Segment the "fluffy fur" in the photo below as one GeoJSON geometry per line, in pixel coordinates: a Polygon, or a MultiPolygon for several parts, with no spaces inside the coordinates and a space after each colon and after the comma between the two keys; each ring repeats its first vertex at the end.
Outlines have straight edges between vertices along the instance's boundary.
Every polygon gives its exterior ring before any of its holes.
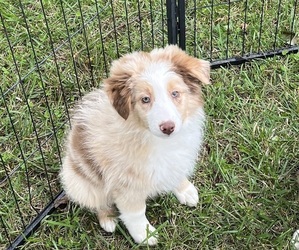
{"type": "Polygon", "coordinates": [[[60,176],[65,190],[70,199],[96,212],[103,229],[112,233],[116,227],[115,206],[119,213],[119,218],[123,221],[134,240],[138,243],[146,240],[149,245],[157,244],[157,235],[145,215],[146,205],[146,199],[165,192],[173,192],[181,203],[191,206],[196,206],[198,199],[197,189],[187,179],[192,174],[203,137],[203,128],[205,119],[201,94],[200,82],[205,84],[209,83],[210,67],[208,62],[191,57],[176,46],[170,45],[163,49],[154,49],[151,53],[137,52],[127,55],[113,62],[109,78],[104,81],[104,87],[94,91],[85,96],[75,110],[72,119],[72,127],[69,132],[66,147],[66,152],[60,176]],[[149,232],[153,232],[148,238],[149,232]]]}

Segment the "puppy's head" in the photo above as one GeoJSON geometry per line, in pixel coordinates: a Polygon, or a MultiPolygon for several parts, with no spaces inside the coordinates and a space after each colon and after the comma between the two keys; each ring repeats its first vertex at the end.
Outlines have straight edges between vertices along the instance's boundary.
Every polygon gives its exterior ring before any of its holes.
{"type": "Polygon", "coordinates": [[[185,120],[195,112],[202,104],[200,83],[208,84],[210,76],[210,66],[209,62],[189,56],[175,45],[170,45],[162,49],[154,49],[151,53],[139,52],[129,54],[113,62],[109,78],[104,81],[106,91],[110,99],[112,104],[121,117],[127,119],[131,114],[144,127],[149,129],[153,134],[164,137],[178,132],[185,120]]]}

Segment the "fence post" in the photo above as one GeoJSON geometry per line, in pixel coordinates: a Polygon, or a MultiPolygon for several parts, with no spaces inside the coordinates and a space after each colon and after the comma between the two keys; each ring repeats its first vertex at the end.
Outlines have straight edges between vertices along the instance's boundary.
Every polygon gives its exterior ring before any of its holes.
{"type": "Polygon", "coordinates": [[[178,26],[179,44],[180,48],[184,50],[186,49],[186,35],[185,18],[185,0],[178,0],[178,26]]]}
{"type": "Polygon", "coordinates": [[[181,47],[184,51],[186,46],[185,31],[185,1],[183,0],[167,0],[166,2],[167,14],[167,23],[168,39],[168,43],[171,44],[178,44],[179,42],[180,49],[181,47]]]}
{"type": "Polygon", "coordinates": [[[177,23],[176,8],[177,8],[176,4],[176,0],[168,0],[166,1],[167,15],[167,23],[168,39],[168,43],[171,44],[177,44],[177,23]]]}

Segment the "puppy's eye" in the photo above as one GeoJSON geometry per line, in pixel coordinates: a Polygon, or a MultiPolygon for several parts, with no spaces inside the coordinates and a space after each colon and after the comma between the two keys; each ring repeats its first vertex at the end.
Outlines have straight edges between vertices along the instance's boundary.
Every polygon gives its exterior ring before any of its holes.
{"type": "Polygon", "coordinates": [[[180,95],[181,94],[177,91],[173,91],[171,94],[172,97],[174,98],[178,98],[180,95]]]}
{"type": "Polygon", "coordinates": [[[145,98],[144,96],[141,100],[143,104],[144,103],[145,104],[150,103],[151,100],[150,97],[145,96],[145,98]]]}

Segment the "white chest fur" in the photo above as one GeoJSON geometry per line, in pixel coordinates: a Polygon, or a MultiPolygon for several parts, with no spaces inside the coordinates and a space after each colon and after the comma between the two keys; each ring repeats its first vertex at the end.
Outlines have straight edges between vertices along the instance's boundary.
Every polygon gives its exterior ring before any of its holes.
{"type": "Polygon", "coordinates": [[[164,138],[154,137],[152,143],[152,149],[148,159],[148,162],[146,168],[149,174],[153,188],[154,193],[150,195],[155,195],[155,193],[167,192],[172,190],[181,182],[184,177],[190,176],[193,172],[197,157],[198,152],[201,146],[203,138],[204,120],[204,113],[201,108],[197,114],[197,115],[188,120],[182,127],[180,132],[168,138],[164,138]]]}

